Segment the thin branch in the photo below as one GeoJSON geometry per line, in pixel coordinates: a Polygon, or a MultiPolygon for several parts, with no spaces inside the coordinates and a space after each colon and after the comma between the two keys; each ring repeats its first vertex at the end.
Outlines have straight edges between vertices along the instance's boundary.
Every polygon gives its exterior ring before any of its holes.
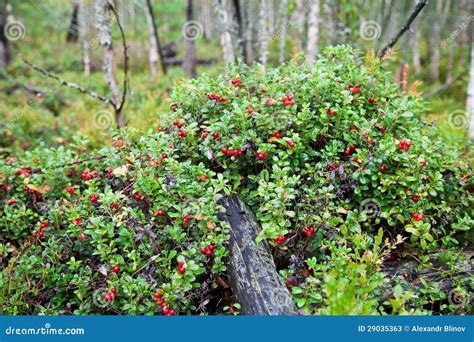
{"type": "Polygon", "coordinates": [[[400,30],[395,37],[391,38],[386,46],[379,52],[378,57],[383,58],[387,53],[389,49],[393,48],[393,47],[402,36],[405,32],[409,30],[412,23],[416,18],[421,11],[426,5],[427,4],[427,0],[421,0],[421,1],[417,3],[414,10],[408,19],[406,24],[400,30]]]}
{"type": "Polygon", "coordinates": [[[149,11],[153,25],[153,34],[156,40],[158,49],[158,53],[160,58],[161,66],[162,70],[165,75],[167,74],[167,67],[164,61],[164,58],[159,37],[157,28],[155,22],[155,18],[153,10],[153,7],[151,3],[151,0],[146,0],[146,4],[148,8],[147,10],[149,11]]]}
{"type": "Polygon", "coordinates": [[[96,99],[106,103],[114,107],[115,110],[115,103],[110,99],[98,94],[83,87],[79,85],[65,80],[60,77],[45,70],[33,64],[27,60],[20,54],[20,57],[26,65],[27,65],[31,68],[40,73],[48,77],[57,81],[62,85],[88,95],[96,99]]]}
{"type": "Polygon", "coordinates": [[[123,85],[122,98],[120,103],[117,107],[116,110],[120,113],[125,103],[126,99],[127,92],[129,80],[128,77],[129,59],[128,52],[128,48],[126,42],[125,34],[117,13],[112,3],[109,2],[109,6],[111,10],[115,17],[121,36],[123,46],[124,62],[124,78],[123,85]]]}

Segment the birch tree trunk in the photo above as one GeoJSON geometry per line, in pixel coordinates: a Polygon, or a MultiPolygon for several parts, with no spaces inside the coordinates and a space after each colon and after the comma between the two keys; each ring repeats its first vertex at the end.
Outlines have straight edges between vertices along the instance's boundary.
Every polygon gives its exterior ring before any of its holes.
{"type": "Polygon", "coordinates": [[[5,35],[5,27],[7,19],[7,10],[6,1],[0,0],[0,69],[5,69],[11,61],[11,52],[9,42],[5,35]]]}
{"type": "MultiPolygon", "coordinates": [[[[120,101],[119,89],[117,77],[117,70],[114,57],[113,43],[111,31],[111,24],[110,7],[108,0],[95,0],[94,2],[96,25],[103,54],[103,67],[105,76],[111,95],[115,107],[118,108],[120,101]]],[[[123,116],[121,113],[116,111],[116,123],[118,127],[123,127],[125,124],[123,116]]]]}
{"type": "Polygon", "coordinates": [[[267,10],[267,26],[268,36],[272,36],[275,32],[275,20],[274,1],[272,0],[266,0],[267,2],[266,6],[267,10]]]}
{"type": "Polygon", "coordinates": [[[209,1],[207,0],[201,0],[200,5],[201,10],[200,12],[200,16],[201,20],[200,21],[203,27],[203,37],[206,39],[211,39],[213,30],[212,23],[211,9],[209,5],[209,1]]]}
{"type": "Polygon", "coordinates": [[[78,20],[79,10],[79,5],[77,2],[73,4],[73,12],[71,16],[71,19],[68,31],[66,38],[66,42],[69,43],[74,43],[78,41],[79,35],[79,29],[78,31],[79,24],[78,20]]]}
{"type": "Polygon", "coordinates": [[[251,65],[254,61],[255,57],[254,52],[254,43],[253,32],[255,16],[254,17],[255,11],[255,2],[251,0],[246,3],[243,10],[245,13],[244,19],[245,25],[244,30],[244,34],[245,55],[244,57],[246,64],[251,65]]]}
{"type": "Polygon", "coordinates": [[[280,16],[280,33],[279,54],[279,63],[284,63],[285,61],[285,55],[286,41],[288,22],[288,0],[281,0],[280,13],[279,18],[280,16]]]}
{"type": "MultiPolygon", "coordinates": [[[[196,54],[195,43],[193,38],[185,39],[185,55],[183,63],[183,67],[190,78],[196,78],[196,54]]],[[[194,20],[193,0],[187,0],[186,21],[190,22],[194,20]]]]}
{"type": "Polygon", "coordinates": [[[320,4],[320,0],[313,0],[312,5],[311,3],[308,19],[308,34],[306,52],[306,63],[310,64],[313,63],[316,58],[318,51],[319,30],[320,4]]]}
{"type": "Polygon", "coordinates": [[[90,76],[90,51],[89,32],[89,28],[87,19],[89,11],[87,6],[84,0],[78,0],[79,10],[78,16],[79,24],[79,31],[82,44],[83,58],[84,72],[86,76],[90,76]]]}
{"type": "MultiPolygon", "coordinates": [[[[295,8],[296,15],[295,22],[297,33],[296,42],[298,51],[301,52],[303,51],[303,40],[305,24],[306,16],[305,8],[304,4],[304,0],[296,0],[296,10],[295,8]]],[[[330,36],[329,31],[328,32],[328,36],[330,36]]],[[[330,37],[328,40],[330,41],[330,37]]]]}
{"type": "Polygon", "coordinates": [[[232,19],[230,9],[230,0],[215,0],[217,15],[216,28],[219,33],[220,42],[224,63],[227,64],[231,63],[235,61],[235,56],[231,31],[231,23],[232,19]]]}
{"type": "Polygon", "coordinates": [[[259,30],[258,34],[259,52],[259,61],[262,65],[266,65],[268,58],[268,44],[269,44],[268,40],[267,17],[268,13],[267,12],[267,5],[266,0],[259,0],[259,11],[258,28],[259,30]]]}
{"type": "Polygon", "coordinates": [[[158,51],[158,45],[156,37],[156,29],[152,12],[153,10],[152,6],[150,1],[146,0],[145,12],[147,20],[147,24],[149,33],[149,62],[151,74],[154,80],[156,80],[158,69],[159,54],[158,51]]]}

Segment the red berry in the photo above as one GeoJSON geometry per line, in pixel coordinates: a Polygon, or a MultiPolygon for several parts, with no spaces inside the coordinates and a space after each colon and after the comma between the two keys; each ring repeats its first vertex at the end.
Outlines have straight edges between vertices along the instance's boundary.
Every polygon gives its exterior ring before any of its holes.
{"type": "Polygon", "coordinates": [[[99,198],[100,196],[96,194],[91,194],[89,197],[89,199],[91,203],[95,203],[99,198]]]}
{"type": "Polygon", "coordinates": [[[261,160],[265,159],[267,157],[267,153],[262,152],[258,152],[257,154],[257,158],[261,160]]]}
{"type": "Polygon", "coordinates": [[[255,111],[251,108],[249,108],[245,111],[249,114],[251,114],[255,111]]]}
{"type": "Polygon", "coordinates": [[[331,163],[328,164],[328,169],[331,170],[332,170],[336,167],[335,164],[331,163]]]}
{"type": "Polygon", "coordinates": [[[415,202],[417,202],[420,198],[421,196],[419,194],[415,194],[412,196],[412,200],[415,202]]]}
{"type": "Polygon", "coordinates": [[[228,155],[229,151],[226,147],[223,147],[221,150],[222,153],[228,155]]]}
{"type": "Polygon", "coordinates": [[[279,237],[272,239],[277,243],[275,244],[280,245],[285,241],[286,237],[284,236],[279,236],[279,237]]]}
{"type": "Polygon", "coordinates": [[[423,161],[420,161],[420,165],[425,166],[427,165],[427,162],[425,160],[421,160],[423,161]]]}
{"type": "Polygon", "coordinates": [[[116,288],[113,287],[110,289],[111,293],[116,294],[116,288]]]}
{"type": "Polygon", "coordinates": [[[214,132],[212,135],[212,136],[214,139],[218,139],[219,137],[219,133],[218,132],[214,132]]]}
{"type": "Polygon", "coordinates": [[[266,93],[266,91],[267,91],[265,87],[262,86],[261,89],[262,93],[266,93]]]}
{"type": "Polygon", "coordinates": [[[187,132],[184,130],[179,130],[178,133],[177,132],[179,138],[183,138],[187,136],[187,132]]]}
{"type": "Polygon", "coordinates": [[[303,229],[303,233],[308,237],[311,237],[315,232],[315,230],[313,226],[308,227],[307,229],[303,229]]]}
{"type": "Polygon", "coordinates": [[[116,202],[112,203],[110,206],[110,208],[113,209],[117,210],[119,208],[119,204],[116,202]]]}
{"type": "Polygon", "coordinates": [[[162,159],[166,159],[168,157],[167,153],[162,153],[161,156],[162,159]]]}
{"type": "Polygon", "coordinates": [[[372,105],[375,101],[376,100],[372,97],[371,96],[368,100],[372,105]]]}
{"type": "Polygon", "coordinates": [[[74,187],[70,186],[68,186],[67,185],[66,190],[70,195],[74,192],[74,187]]]}
{"type": "Polygon", "coordinates": [[[155,217],[159,217],[164,215],[165,213],[163,210],[159,210],[155,212],[154,215],[155,217]]]}
{"type": "Polygon", "coordinates": [[[239,134],[239,130],[235,129],[234,131],[233,129],[233,134],[235,135],[239,134]]]}
{"type": "Polygon", "coordinates": [[[290,148],[292,148],[296,145],[295,144],[292,140],[288,140],[288,144],[290,148]]]}
{"type": "Polygon", "coordinates": [[[385,165],[383,165],[379,167],[379,171],[381,172],[385,172],[389,170],[388,169],[385,165]]]}
{"type": "Polygon", "coordinates": [[[111,274],[116,273],[118,273],[120,270],[120,265],[116,264],[115,267],[114,265],[110,272],[111,274]]]}

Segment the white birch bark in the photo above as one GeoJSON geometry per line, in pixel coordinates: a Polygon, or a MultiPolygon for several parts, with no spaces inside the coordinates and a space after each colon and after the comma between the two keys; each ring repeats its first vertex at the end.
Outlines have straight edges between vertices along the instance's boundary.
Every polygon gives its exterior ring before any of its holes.
{"type": "Polygon", "coordinates": [[[286,41],[288,22],[288,0],[281,0],[280,13],[280,32],[279,53],[279,63],[284,63],[285,61],[285,55],[286,41]]]}
{"type": "Polygon", "coordinates": [[[268,13],[267,12],[266,0],[259,0],[259,9],[258,30],[259,28],[258,34],[259,56],[259,61],[262,65],[266,65],[268,58],[268,43],[269,45],[268,38],[267,17],[268,13]]]}
{"type": "Polygon", "coordinates": [[[316,58],[318,51],[319,30],[320,10],[320,0],[314,0],[311,4],[308,19],[308,34],[306,52],[306,61],[308,64],[313,63],[316,58]]]}

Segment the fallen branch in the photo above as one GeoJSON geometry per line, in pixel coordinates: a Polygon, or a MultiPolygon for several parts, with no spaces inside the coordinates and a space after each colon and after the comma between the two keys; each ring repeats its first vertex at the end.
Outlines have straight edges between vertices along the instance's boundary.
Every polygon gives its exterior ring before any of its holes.
{"type": "Polygon", "coordinates": [[[421,1],[417,3],[414,10],[408,19],[406,24],[400,30],[395,37],[391,38],[386,46],[379,52],[378,57],[381,58],[385,57],[387,53],[397,42],[403,35],[406,31],[410,29],[410,26],[424,7],[426,6],[427,2],[427,0],[421,0],[421,1]]]}
{"type": "Polygon", "coordinates": [[[48,77],[57,81],[62,85],[88,95],[95,99],[99,100],[110,105],[114,107],[115,111],[115,106],[112,100],[104,96],[98,94],[83,87],[79,85],[65,80],[60,77],[41,68],[26,60],[21,54],[20,57],[23,61],[23,62],[36,71],[48,77]]]}

